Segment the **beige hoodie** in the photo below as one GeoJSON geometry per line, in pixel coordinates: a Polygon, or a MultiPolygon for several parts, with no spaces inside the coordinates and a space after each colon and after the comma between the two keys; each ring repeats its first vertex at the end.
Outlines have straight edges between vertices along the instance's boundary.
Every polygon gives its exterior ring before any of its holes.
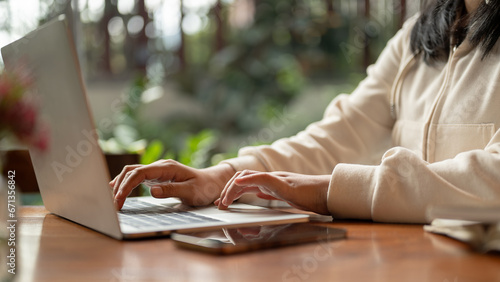
{"type": "Polygon", "coordinates": [[[496,46],[488,57],[482,61],[482,50],[472,48],[467,40],[454,50],[447,62],[430,66],[424,63],[420,57],[415,58],[410,49],[410,34],[416,18],[412,18],[389,42],[376,63],[368,68],[366,77],[352,94],[338,96],[329,105],[322,120],[312,124],[294,137],[279,140],[268,146],[249,147],[241,149],[237,158],[226,161],[237,170],[250,169],[262,171],[286,171],[307,174],[331,174],[328,196],[328,209],[335,218],[352,218],[394,222],[426,222],[425,209],[430,205],[450,204],[483,205],[492,203],[500,204],[500,43],[496,46]]]}

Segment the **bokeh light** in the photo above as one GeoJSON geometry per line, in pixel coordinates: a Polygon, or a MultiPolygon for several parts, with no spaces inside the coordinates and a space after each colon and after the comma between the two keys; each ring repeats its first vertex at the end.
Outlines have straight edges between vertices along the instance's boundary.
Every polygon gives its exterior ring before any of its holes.
{"type": "Polygon", "coordinates": [[[130,18],[127,24],[127,29],[129,33],[129,34],[133,36],[138,34],[143,30],[144,26],[144,20],[141,16],[137,15],[130,18]]]}

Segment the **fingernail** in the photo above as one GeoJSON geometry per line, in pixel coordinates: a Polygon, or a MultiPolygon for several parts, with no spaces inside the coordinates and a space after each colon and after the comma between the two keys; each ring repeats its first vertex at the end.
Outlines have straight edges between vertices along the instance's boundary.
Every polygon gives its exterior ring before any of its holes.
{"type": "Polygon", "coordinates": [[[163,196],[163,192],[162,188],[157,186],[153,186],[152,188],[151,186],[151,193],[153,197],[161,197],[163,196]]]}

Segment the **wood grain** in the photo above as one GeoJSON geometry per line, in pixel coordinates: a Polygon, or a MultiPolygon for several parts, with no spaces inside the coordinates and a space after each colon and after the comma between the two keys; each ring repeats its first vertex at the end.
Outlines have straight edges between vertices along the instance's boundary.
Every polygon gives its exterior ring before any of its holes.
{"type": "Polygon", "coordinates": [[[20,281],[437,281],[441,282],[486,281],[500,281],[500,254],[476,254],[465,245],[448,238],[424,232],[421,225],[404,225],[363,222],[336,222],[323,224],[348,229],[348,239],[329,243],[314,243],[229,256],[216,256],[179,249],[167,238],[133,241],[118,241],[48,213],[43,207],[22,207],[19,218],[20,226],[19,235],[20,271],[17,275],[20,281]]]}

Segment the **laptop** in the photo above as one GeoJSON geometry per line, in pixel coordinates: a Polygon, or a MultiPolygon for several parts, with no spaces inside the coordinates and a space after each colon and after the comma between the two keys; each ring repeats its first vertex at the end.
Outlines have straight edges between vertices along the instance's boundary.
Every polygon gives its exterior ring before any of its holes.
{"type": "Polygon", "coordinates": [[[34,77],[35,92],[38,96],[41,116],[48,123],[50,132],[50,146],[44,153],[30,149],[30,154],[44,204],[47,210],[59,216],[117,239],[137,238],[167,235],[174,231],[191,231],[222,227],[250,226],[308,221],[308,215],[291,213],[238,203],[230,207],[228,211],[218,210],[214,205],[198,208],[183,206],[177,198],[155,199],[151,197],[128,198],[122,211],[117,212],[114,206],[112,192],[108,184],[110,179],[104,156],[98,144],[98,135],[91,115],[73,38],[65,18],[62,16],[1,49],[6,69],[13,69],[21,63],[31,71],[34,77]]]}

